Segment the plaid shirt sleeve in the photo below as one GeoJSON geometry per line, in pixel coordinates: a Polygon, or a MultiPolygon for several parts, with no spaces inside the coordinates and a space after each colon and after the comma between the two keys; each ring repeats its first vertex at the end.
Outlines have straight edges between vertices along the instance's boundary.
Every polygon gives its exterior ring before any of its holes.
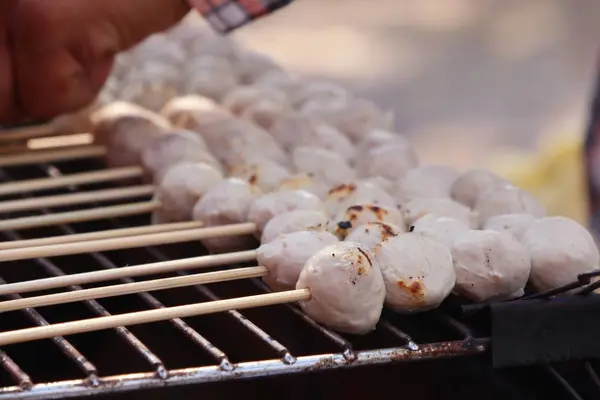
{"type": "Polygon", "coordinates": [[[291,3],[294,0],[188,0],[190,6],[202,14],[214,29],[220,32],[225,33],[232,31],[257,19],[263,16],[271,13],[291,3]]]}

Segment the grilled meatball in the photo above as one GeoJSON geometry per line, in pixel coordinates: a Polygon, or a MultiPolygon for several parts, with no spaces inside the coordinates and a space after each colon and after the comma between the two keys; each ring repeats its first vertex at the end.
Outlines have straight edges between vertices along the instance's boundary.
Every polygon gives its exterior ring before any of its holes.
{"type": "Polygon", "coordinates": [[[428,238],[412,233],[406,233],[391,237],[377,246],[374,252],[375,258],[381,269],[386,287],[386,304],[396,311],[410,313],[424,311],[438,307],[441,303],[453,290],[456,280],[456,275],[453,264],[450,250],[447,246],[428,238]]]}
{"type": "Polygon", "coordinates": [[[222,172],[221,164],[209,153],[203,140],[197,135],[189,131],[180,130],[168,135],[164,135],[153,139],[147,144],[142,153],[141,158],[142,165],[146,171],[147,179],[159,182],[167,168],[179,163],[186,162],[200,162],[205,163],[222,172]]]}
{"type": "Polygon", "coordinates": [[[310,174],[320,183],[328,187],[332,187],[347,182],[351,182],[356,179],[356,175],[354,171],[344,159],[343,157],[338,154],[328,150],[316,147],[302,146],[296,148],[292,153],[292,160],[294,165],[298,172],[310,174]]]}
{"type": "Polygon", "coordinates": [[[148,142],[169,132],[170,126],[169,122],[160,116],[133,104],[124,102],[115,102],[98,110],[91,115],[91,119],[94,126],[93,132],[95,141],[106,146],[109,150],[106,156],[106,163],[112,167],[135,166],[139,165],[141,161],[141,154],[148,142]]]}
{"type": "Polygon", "coordinates": [[[300,303],[301,307],[307,314],[318,322],[340,332],[355,334],[366,334],[374,329],[379,320],[385,296],[385,287],[379,266],[368,249],[359,243],[346,241],[333,244],[323,248],[308,259],[301,272],[295,289],[302,289],[309,288],[312,294],[311,299],[300,303]]]}
{"type": "Polygon", "coordinates": [[[474,210],[478,215],[480,227],[482,226],[492,217],[507,214],[521,213],[530,214],[537,218],[545,217],[545,211],[544,206],[527,191],[508,185],[506,185],[486,192],[480,195],[475,204],[474,210]]]}
{"type": "Polygon", "coordinates": [[[317,181],[312,174],[302,173],[293,175],[282,181],[280,186],[280,190],[304,190],[309,192],[315,195],[321,199],[325,198],[327,194],[329,189],[322,183],[317,181]]]}
{"type": "Polygon", "coordinates": [[[161,202],[161,208],[153,213],[153,223],[176,222],[188,221],[192,219],[192,212],[195,205],[202,196],[215,185],[222,181],[223,177],[222,173],[211,166],[203,163],[181,163],[172,167],[167,168],[162,179],[156,189],[154,198],[161,202]]]}
{"type": "Polygon", "coordinates": [[[520,241],[525,233],[534,222],[536,219],[533,215],[516,213],[514,214],[505,214],[492,217],[487,220],[483,227],[484,230],[505,231],[513,235],[516,239],[520,241]]]}
{"type": "Polygon", "coordinates": [[[372,183],[361,182],[345,184],[336,186],[330,190],[325,201],[325,205],[330,216],[334,217],[341,213],[344,213],[350,206],[368,203],[378,206],[393,208],[396,206],[395,200],[385,191],[372,183]]]}
{"type": "Polygon", "coordinates": [[[411,231],[422,236],[435,240],[451,248],[457,238],[470,231],[470,228],[465,223],[453,218],[445,217],[440,217],[429,214],[418,219],[411,227],[411,231]]]}
{"type": "Polygon", "coordinates": [[[336,235],[341,238],[345,238],[357,228],[368,223],[384,223],[392,225],[403,232],[405,225],[401,212],[395,208],[381,206],[370,203],[354,204],[347,208],[343,213],[339,213],[332,221],[336,224],[331,227],[336,235]]]}
{"type": "Polygon", "coordinates": [[[324,212],[324,206],[322,201],[311,193],[301,190],[285,191],[273,192],[256,199],[252,204],[250,208],[248,217],[250,221],[256,224],[258,232],[262,232],[266,224],[275,216],[289,211],[298,210],[307,210],[324,212]]]}
{"type": "Polygon", "coordinates": [[[452,250],[452,254],[457,277],[456,286],[456,292],[476,302],[506,300],[522,296],[531,270],[531,259],[526,249],[510,233],[484,230],[473,230],[460,236],[454,243],[452,250]]]}
{"type": "Polygon", "coordinates": [[[401,180],[395,191],[395,197],[399,204],[404,204],[416,198],[445,197],[450,197],[450,191],[459,174],[455,169],[446,166],[430,165],[425,165],[409,170],[401,180]]]}
{"type": "Polygon", "coordinates": [[[300,274],[307,260],[323,248],[329,245],[339,242],[337,238],[328,232],[322,231],[298,231],[290,233],[283,234],[268,243],[264,243],[257,249],[257,260],[260,265],[267,267],[269,273],[262,278],[272,289],[277,291],[294,289],[298,280],[300,274]]]}
{"type": "Polygon", "coordinates": [[[408,226],[412,225],[420,218],[426,215],[431,214],[440,217],[446,217],[453,218],[471,227],[476,226],[475,217],[469,208],[448,198],[415,198],[402,207],[402,211],[405,221],[408,226]]]}
{"type": "Polygon", "coordinates": [[[534,221],[522,238],[522,242],[531,255],[532,268],[530,278],[532,284],[540,291],[544,291],[559,287],[576,281],[578,275],[598,270],[600,258],[598,249],[591,235],[585,228],[575,221],[565,217],[546,217],[534,221]]]}
{"type": "Polygon", "coordinates": [[[247,165],[239,165],[232,168],[230,172],[230,177],[237,177],[246,180],[259,186],[264,193],[278,190],[282,182],[286,179],[290,177],[289,171],[283,166],[273,161],[265,160],[247,165]]]}
{"type": "Polygon", "coordinates": [[[371,222],[357,227],[347,236],[346,240],[349,241],[357,242],[369,248],[369,250],[374,251],[377,246],[386,240],[403,232],[403,228],[389,224],[378,222],[371,222]]]}
{"type": "MultiPolygon", "coordinates": [[[[193,220],[201,221],[207,226],[218,226],[222,225],[246,222],[248,219],[248,212],[253,201],[261,195],[260,189],[243,180],[235,178],[228,178],[211,187],[195,205],[192,214],[193,220]]],[[[254,240],[248,237],[232,236],[233,237],[211,238],[202,240],[202,242],[211,253],[228,252],[243,249],[248,249],[254,245],[254,240]]]]}
{"type": "Polygon", "coordinates": [[[463,173],[458,178],[454,183],[451,189],[451,197],[455,200],[471,208],[475,207],[475,204],[477,200],[483,193],[501,186],[508,184],[506,180],[487,170],[474,169],[463,173]]]}
{"type": "Polygon", "coordinates": [[[271,242],[280,235],[300,231],[326,231],[329,221],[324,213],[319,211],[305,210],[293,210],[276,215],[268,221],[263,230],[261,237],[261,243],[265,244],[271,242]]]}

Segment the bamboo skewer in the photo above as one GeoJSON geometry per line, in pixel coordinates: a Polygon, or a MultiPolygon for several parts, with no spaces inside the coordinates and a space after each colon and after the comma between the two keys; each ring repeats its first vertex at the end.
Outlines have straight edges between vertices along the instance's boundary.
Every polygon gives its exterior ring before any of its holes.
{"type": "Polygon", "coordinates": [[[51,124],[46,124],[42,125],[24,127],[8,129],[0,129],[0,142],[22,141],[34,138],[49,136],[51,136],[59,133],[57,129],[51,124]]]}
{"type": "Polygon", "coordinates": [[[94,140],[94,136],[89,133],[78,133],[76,134],[69,134],[30,139],[27,143],[27,148],[31,150],[58,148],[66,148],[76,146],[91,145],[94,140]]]}
{"type": "Polygon", "coordinates": [[[147,196],[153,194],[155,187],[152,185],[140,185],[140,186],[112,189],[107,189],[94,191],[73,193],[62,195],[57,195],[0,202],[0,213],[6,213],[44,208],[86,204],[107,201],[128,199],[143,196],[147,196]]]}
{"type": "MultiPolygon", "coordinates": [[[[185,242],[210,238],[253,234],[257,227],[252,223],[241,223],[212,227],[208,227],[181,231],[156,233],[127,237],[92,240],[81,242],[14,249],[0,250],[0,261],[12,261],[35,258],[49,257],[115,250],[185,242]]],[[[49,216],[60,215],[60,214],[47,215],[49,216]]],[[[152,204],[156,202],[148,202],[152,204]]]]}
{"type": "Polygon", "coordinates": [[[89,158],[104,157],[108,151],[106,147],[98,145],[87,145],[85,146],[73,146],[72,148],[34,151],[24,153],[7,155],[0,157],[0,167],[10,167],[49,162],[53,162],[89,158]]]}
{"type": "Polygon", "coordinates": [[[0,195],[6,195],[37,191],[45,189],[50,189],[64,187],[74,185],[80,185],[94,183],[98,183],[123,179],[134,178],[142,176],[144,172],[141,167],[124,167],[90,172],[80,173],[55,177],[51,177],[27,180],[0,184],[0,195]]]}
{"type": "Polygon", "coordinates": [[[89,319],[55,324],[11,331],[0,333],[0,346],[74,334],[108,329],[123,326],[129,326],[168,320],[176,318],[183,318],[227,311],[251,308],[309,300],[311,295],[309,289],[302,289],[283,292],[265,294],[179,306],[151,310],[89,319]]]}
{"type": "Polygon", "coordinates": [[[201,256],[197,257],[131,266],[114,269],[96,271],[34,280],[0,285],[0,295],[31,292],[44,290],[67,286],[93,283],[97,282],[152,275],[187,270],[213,267],[252,261],[256,259],[256,250],[249,250],[237,252],[221,254],[201,256]]]}
{"type": "Polygon", "coordinates": [[[61,293],[25,298],[0,302],[0,312],[4,312],[18,310],[33,307],[41,307],[87,300],[118,296],[144,292],[163,290],[195,285],[258,277],[262,277],[268,273],[267,267],[262,266],[251,267],[204,273],[168,278],[108,286],[96,288],[79,290],[72,292],[61,293]]]}
{"type": "Polygon", "coordinates": [[[87,241],[103,239],[125,237],[149,234],[162,232],[181,231],[191,229],[201,228],[204,223],[197,221],[185,221],[187,222],[169,223],[143,226],[139,227],[115,229],[93,232],[65,235],[35,239],[20,240],[4,242],[0,242],[0,250],[12,249],[43,246],[87,241]]]}
{"type": "Polygon", "coordinates": [[[130,204],[104,207],[86,210],[74,211],[28,217],[17,218],[5,220],[0,220],[0,231],[7,230],[18,230],[64,224],[83,222],[111,218],[149,213],[160,208],[161,204],[157,201],[149,201],[130,204]]]}

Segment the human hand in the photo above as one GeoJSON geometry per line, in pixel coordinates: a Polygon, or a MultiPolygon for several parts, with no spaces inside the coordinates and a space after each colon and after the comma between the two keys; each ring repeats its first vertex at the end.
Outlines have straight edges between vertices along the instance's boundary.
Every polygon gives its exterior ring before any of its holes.
{"type": "Polygon", "coordinates": [[[44,119],[79,109],[89,104],[99,91],[110,73],[115,55],[133,46],[151,34],[165,30],[179,21],[189,10],[187,3],[183,0],[0,0],[0,123],[20,122],[29,119],[44,119]]]}

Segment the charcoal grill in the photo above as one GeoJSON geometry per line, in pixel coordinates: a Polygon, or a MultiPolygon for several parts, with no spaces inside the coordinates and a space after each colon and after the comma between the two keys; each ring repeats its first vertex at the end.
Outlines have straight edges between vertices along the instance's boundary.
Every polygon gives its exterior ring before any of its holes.
{"type": "MultiPolygon", "coordinates": [[[[364,337],[343,336],[322,327],[306,316],[295,305],[278,305],[269,307],[188,318],[49,339],[8,346],[0,351],[0,399],[47,399],[91,396],[136,399],[227,398],[237,396],[259,399],[269,395],[291,399],[313,397],[356,398],[363,396],[379,398],[391,394],[418,396],[423,399],[454,398],[571,399],[598,398],[600,387],[593,364],[536,367],[492,372],[488,355],[490,340],[484,323],[462,321],[446,311],[447,307],[421,315],[401,316],[386,309],[376,331],[364,337]]],[[[4,331],[59,322],[263,293],[268,290],[258,278],[87,301],[0,314],[0,330],[4,331]]],[[[11,262],[0,264],[0,279],[5,283],[202,255],[205,250],[197,243],[182,244],[11,262]]],[[[147,214],[18,231],[2,231],[3,240],[19,240],[150,224],[147,214]]],[[[4,167],[0,169],[0,181],[5,182],[100,170],[103,164],[92,155],[87,159],[4,167]]],[[[2,197],[3,200],[115,187],[114,181],[2,197]]],[[[1,215],[1,219],[55,213],[57,208],[1,215]]],[[[88,209],[117,203],[113,202],[64,207],[59,211],[88,209]]],[[[67,290],[80,290],[77,285],[67,290]]],[[[125,279],[115,283],[133,282],[125,279]]]]}

